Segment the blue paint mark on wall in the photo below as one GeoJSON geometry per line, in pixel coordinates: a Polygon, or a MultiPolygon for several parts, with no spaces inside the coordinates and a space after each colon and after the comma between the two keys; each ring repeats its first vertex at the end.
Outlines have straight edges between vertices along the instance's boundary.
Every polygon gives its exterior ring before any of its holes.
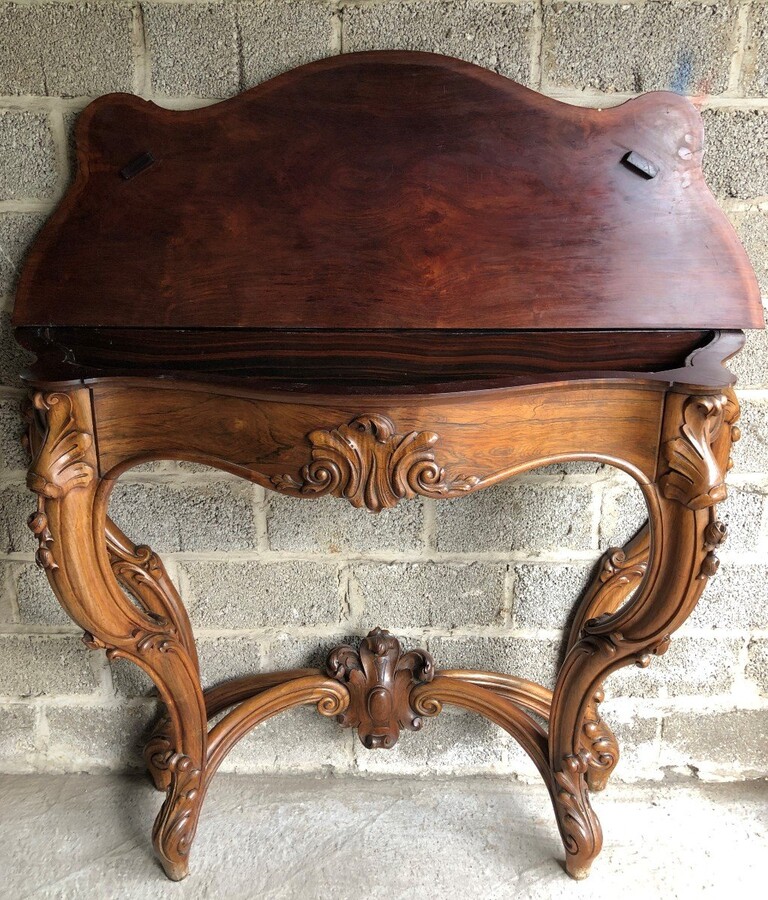
{"type": "Polygon", "coordinates": [[[693,70],[693,65],[691,55],[688,51],[682,51],[679,56],[675,70],[670,83],[670,90],[680,94],[687,94],[691,85],[693,70]]]}

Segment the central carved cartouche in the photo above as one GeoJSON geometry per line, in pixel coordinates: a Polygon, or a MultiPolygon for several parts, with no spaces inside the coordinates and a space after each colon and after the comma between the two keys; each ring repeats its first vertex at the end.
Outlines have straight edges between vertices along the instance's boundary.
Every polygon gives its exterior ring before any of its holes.
{"type": "Polygon", "coordinates": [[[419,649],[404,653],[398,640],[386,630],[375,628],[362,640],[359,651],[347,644],[334,648],[329,655],[327,663],[328,674],[348,687],[350,698],[348,709],[338,716],[339,723],[346,727],[355,727],[362,742],[368,749],[391,748],[396,744],[401,729],[419,730],[423,721],[411,705],[411,691],[414,686],[432,681],[434,674],[434,663],[430,654],[419,649]]]}
{"type": "Polygon", "coordinates": [[[361,415],[348,423],[329,430],[314,430],[307,437],[312,446],[311,461],[302,467],[299,480],[288,474],[272,477],[271,482],[278,491],[306,496],[321,496],[329,494],[347,499],[355,507],[365,507],[374,512],[396,505],[399,500],[419,495],[440,496],[471,490],[481,480],[476,476],[446,478],[445,470],[437,464],[432,446],[438,441],[437,433],[425,431],[398,434],[392,421],[386,415],[361,415]]]}

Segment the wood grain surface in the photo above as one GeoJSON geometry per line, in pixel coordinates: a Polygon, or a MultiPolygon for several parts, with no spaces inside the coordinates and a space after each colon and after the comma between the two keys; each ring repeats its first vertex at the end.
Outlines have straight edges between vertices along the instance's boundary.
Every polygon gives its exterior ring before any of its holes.
{"type": "Polygon", "coordinates": [[[19,283],[15,325],[158,327],[506,329],[681,328],[762,328],[762,313],[756,281],[735,233],[704,183],[700,165],[703,141],[701,118],[689,101],[672,93],[651,93],[604,111],[562,104],[469,63],[430,54],[392,51],[344,55],[304,65],[218,105],[191,111],[169,111],[129,94],[106,95],[87,107],[77,126],[78,178],[36,242],[19,283]]]}

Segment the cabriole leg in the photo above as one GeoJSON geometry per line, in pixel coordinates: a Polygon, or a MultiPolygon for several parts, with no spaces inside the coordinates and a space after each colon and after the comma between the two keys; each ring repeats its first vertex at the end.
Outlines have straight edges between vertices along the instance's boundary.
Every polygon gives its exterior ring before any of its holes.
{"type": "Polygon", "coordinates": [[[88,389],[76,389],[68,392],[38,393],[33,398],[29,444],[34,457],[28,473],[28,485],[38,496],[38,509],[29,522],[39,542],[37,561],[46,571],[53,590],[66,611],[85,632],[88,646],[106,649],[109,658],[127,658],[142,668],[154,681],[167,710],[174,747],[167,761],[167,796],[156,822],[153,836],[156,852],[168,876],[177,881],[187,874],[188,856],[198,820],[207,738],[207,722],[194,649],[185,616],[180,616],[171,594],[159,587],[164,583],[156,568],[144,579],[145,565],[154,568],[153,555],[123,542],[121,534],[105,518],[110,486],[99,479],[88,389]],[[116,577],[116,569],[138,602],[134,603],[122,592],[116,577]]]}
{"type": "Polygon", "coordinates": [[[566,869],[573,878],[584,878],[603,844],[600,826],[590,806],[588,784],[590,752],[584,745],[584,731],[597,694],[608,674],[631,663],[644,666],[668,648],[671,634],[683,623],[693,609],[709,577],[717,568],[714,552],[726,533],[715,517],[714,506],[726,497],[724,478],[738,408],[732,394],[705,396],[672,394],[667,398],[658,482],[642,485],[650,513],[650,555],[647,575],[638,593],[617,612],[604,612],[584,623],[560,670],[552,701],[549,738],[550,764],[556,788],[553,801],[566,852],[566,869]]]}

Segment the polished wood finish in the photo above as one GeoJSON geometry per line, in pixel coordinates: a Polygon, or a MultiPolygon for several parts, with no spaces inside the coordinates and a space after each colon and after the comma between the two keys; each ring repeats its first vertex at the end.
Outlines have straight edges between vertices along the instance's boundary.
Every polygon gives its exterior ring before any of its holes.
{"type": "MultiPolygon", "coordinates": [[[[35,394],[29,440],[34,456],[28,483],[38,496],[38,509],[29,522],[41,545],[37,555],[63,605],[86,632],[88,645],[136,662],[155,680],[168,712],[148,746],[147,759],[156,785],[168,793],[153,835],[158,854],[171,878],[183,877],[202,801],[213,773],[236,741],[258,722],[294,705],[310,703],[358,728],[367,747],[392,746],[401,727],[412,727],[447,701],[483,713],[518,738],[546,778],[563,838],[569,874],[583,878],[601,846],[600,827],[589,804],[588,789],[603,787],[619,756],[614,737],[597,712],[605,677],[624,664],[645,665],[668,646],[670,635],[687,617],[716,566],[711,560],[724,535],[713,510],[725,494],[724,480],[738,409],[733,392],[691,394],[657,383],[586,381],[425,397],[386,398],[391,420],[377,412],[349,419],[350,434],[374,445],[368,450],[338,440],[330,451],[317,437],[345,433],[341,427],[312,430],[318,420],[333,422],[350,415],[335,397],[294,398],[226,397],[199,386],[187,401],[181,388],[136,381],[35,394]],[[189,622],[155,555],[124,538],[105,512],[118,473],[150,457],[177,455],[177,440],[186,448],[182,458],[211,463],[250,477],[275,490],[312,496],[332,491],[374,511],[409,495],[453,496],[480,489],[518,471],[558,459],[599,459],[620,467],[636,478],[649,506],[649,526],[623,551],[612,550],[580,605],[555,692],[495,673],[441,673],[433,678],[432,660],[420,651],[402,656],[395,640],[377,631],[360,650],[339,647],[331,657],[330,678],[312,669],[258,676],[202,693],[189,622]],[[200,443],[200,420],[214,408],[236,425],[240,441],[215,431],[216,453],[200,443]],[[207,719],[230,706],[232,710],[208,734],[207,719]],[[357,460],[356,490],[345,491],[352,459],[357,460]],[[302,490],[308,474],[322,486],[318,491],[302,490]],[[149,454],[139,435],[151,435],[153,451],[149,454]],[[306,462],[318,444],[325,455],[306,462]],[[451,468],[435,458],[439,448],[451,468]],[[607,407],[612,422],[600,423],[607,407]]],[[[386,400],[369,395],[363,406],[382,406],[386,400]]]]}
{"type": "Polygon", "coordinates": [[[430,54],[377,52],[336,56],[300,67],[223,103],[197,110],[172,112],[129,94],[108,95],[93,102],[79,118],[76,135],[79,168],[76,182],[35,243],[20,281],[13,323],[18,326],[91,326],[195,328],[384,328],[449,329],[760,328],[763,321],[758,286],[738,239],[704,182],[701,170],[703,135],[700,115],[686,99],[671,93],[652,93],[602,111],[562,104],[471,64],[430,54]],[[631,150],[653,163],[659,174],[648,180],[624,162],[631,150]],[[127,180],[122,170],[149,151],[156,162],[127,180]]]}
{"type": "Polygon", "coordinates": [[[170,113],[126,94],[105,97],[88,107],[77,128],[79,178],[37,240],[22,276],[14,315],[17,338],[39,355],[28,373],[28,484],[38,501],[29,523],[38,541],[37,560],[88,646],[136,663],[153,679],[165,709],[144,752],[149,772],[165,800],[152,832],[156,853],[170,879],[184,878],[202,804],[212,777],[237,741],[263,720],[300,704],[352,726],[370,749],[393,747],[400,733],[451,704],[481,713],[514,736],[531,756],[550,793],[570,875],[582,879],[600,850],[603,837],[588,794],[604,787],[620,756],[616,739],[599,710],[605,678],[624,665],[648,665],[689,615],[716,565],[725,530],[717,518],[739,410],[725,363],[743,344],[742,328],[763,324],[758,295],[745,255],[701,178],[701,119],[687,100],[656,93],[604,112],[564,106],[465,62],[398,51],[321,60],[206,110],[170,113]],[[327,668],[258,674],[203,690],[190,620],[156,553],[126,537],[108,517],[109,497],[121,473],[159,458],[209,464],[284,494],[311,499],[332,494],[373,513],[411,497],[458,498],[544,464],[591,459],[623,469],[639,484],[648,508],[648,525],[625,547],[608,550],[577,608],[554,690],[502,673],[438,669],[425,650],[404,651],[397,639],[381,629],[331,652],[327,668]]]}
{"type": "Polygon", "coordinates": [[[115,328],[45,328],[16,328],[17,341],[39,356],[32,370],[36,376],[55,381],[111,375],[172,375],[177,378],[210,378],[266,386],[308,388],[403,386],[502,379],[522,383],[570,373],[662,372],[686,366],[687,357],[703,346],[723,343],[719,333],[710,331],[601,331],[585,332],[549,331],[544,335],[532,331],[444,330],[306,331],[239,329],[164,330],[115,328]]]}
{"type": "Polygon", "coordinates": [[[398,640],[387,631],[376,627],[362,641],[358,649],[345,644],[334,648],[328,658],[327,673],[347,687],[349,698],[349,708],[337,717],[342,726],[355,728],[363,745],[369,749],[391,749],[397,741],[401,729],[417,730],[421,729],[422,721],[411,705],[410,698],[414,685],[430,683],[434,676],[434,663],[430,654],[423,650],[413,650],[405,654],[398,640]]]}

